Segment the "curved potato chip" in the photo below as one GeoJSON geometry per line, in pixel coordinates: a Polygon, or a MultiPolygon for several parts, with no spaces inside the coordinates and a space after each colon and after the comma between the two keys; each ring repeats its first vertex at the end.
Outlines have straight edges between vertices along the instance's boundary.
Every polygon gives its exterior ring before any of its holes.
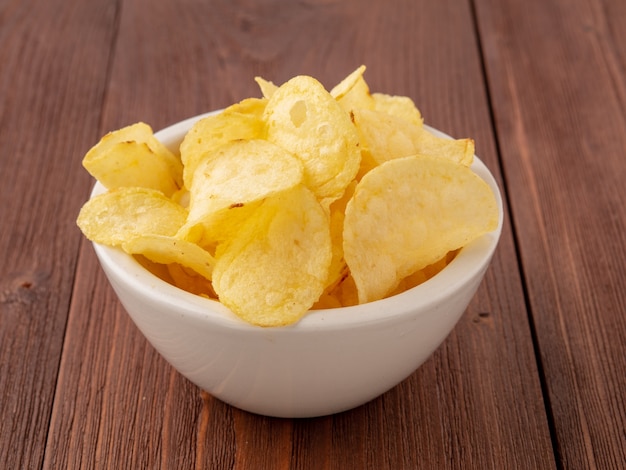
{"type": "Polygon", "coordinates": [[[204,235],[195,229],[198,224],[202,225],[205,231],[214,232],[212,226],[219,225],[223,228],[236,223],[231,216],[241,219],[249,215],[247,208],[266,197],[302,183],[303,167],[300,160],[279,146],[263,140],[250,140],[248,141],[234,141],[219,148],[198,166],[190,192],[189,213],[186,224],[181,230],[179,237],[192,240],[204,235]],[[196,236],[190,233],[195,230],[196,236]]]}
{"type": "Polygon", "coordinates": [[[209,280],[211,279],[215,260],[211,255],[196,244],[170,236],[156,235],[142,235],[130,239],[122,243],[122,249],[129,254],[140,255],[156,263],[165,264],[177,263],[190,269],[209,280]]]}
{"type": "Polygon", "coordinates": [[[157,265],[160,266],[164,266],[167,271],[170,283],[181,289],[194,294],[217,300],[217,296],[214,291],[210,280],[190,269],[177,263],[172,263],[165,265],[157,265]]]}
{"type": "Polygon", "coordinates": [[[423,119],[421,113],[415,105],[411,97],[391,95],[380,93],[374,93],[372,96],[374,103],[374,110],[382,112],[403,119],[413,125],[419,127],[423,127],[423,119]]]}
{"type": "Polygon", "coordinates": [[[326,289],[332,289],[332,286],[337,284],[347,271],[347,268],[343,252],[343,230],[345,215],[345,209],[348,202],[353,196],[356,185],[356,181],[352,181],[349,185],[341,198],[335,201],[330,205],[329,212],[330,229],[332,245],[332,258],[327,282],[326,283],[326,289]]]}
{"type": "Polygon", "coordinates": [[[264,98],[269,99],[278,88],[279,87],[272,82],[257,76],[255,79],[256,83],[258,84],[264,98]]]}
{"type": "Polygon", "coordinates": [[[362,166],[365,167],[360,171],[364,173],[386,161],[398,158],[415,155],[418,151],[411,135],[415,133],[414,126],[398,117],[378,111],[362,109],[355,109],[352,113],[355,126],[358,132],[363,156],[362,166]]]}
{"type": "Polygon", "coordinates": [[[430,132],[426,128],[422,128],[415,127],[413,135],[413,140],[418,154],[445,158],[469,167],[473,161],[475,150],[475,144],[473,139],[452,139],[445,137],[439,137],[430,132]]]}
{"type": "Polygon", "coordinates": [[[169,196],[182,187],[182,175],[183,169],[180,160],[173,154],[154,136],[151,127],[141,122],[106,134],[85,156],[82,163],[86,170],[104,186],[109,189],[113,189],[121,187],[144,187],[158,190],[169,196]]]}
{"type": "Polygon", "coordinates": [[[118,246],[130,239],[144,235],[158,235],[171,236],[177,233],[181,226],[185,223],[187,212],[184,208],[173,202],[158,191],[146,188],[124,187],[95,196],[83,205],[77,219],[78,226],[89,240],[102,244],[112,246],[118,246]]]}
{"type": "Polygon", "coordinates": [[[341,99],[353,89],[357,84],[363,80],[363,76],[367,66],[361,65],[347,76],[339,83],[333,87],[330,91],[331,96],[337,100],[341,99]]]}
{"type": "MultiPolygon", "coordinates": [[[[361,175],[385,161],[408,156],[421,155],[445,158],[469,167],[472,163],[474,154],[474,143],[472,139],[452,139],[445,137],[440,137],[433,134],[421,124],[415,124],[402,117],[402,111],[395,115],[377,110],[355,109],[352,113],[355,126],[358,131],[362,149],[362,162],[361,175]]],[[[392,109],[394,105],[389,105],[391,111],[392,109]]],[[[414,115],[412,119],[418,119],[414,115]]]]}
{"type": "Polygon", "coordinates": [[[327,277],[331,256],[331,245],[327,214],[310,190],[300,185],[267,199],[244,225],[235,237],[218,247],[217,260],[213,273],[213,286],[221,302],[246,321],[259,326],[281,326],[296,322],[306,313],[322,294],[327,277]]]}
{"type": "Polygon", "coordinates": [[[370,92],[369,87],[363,77],[366,67],[362,65],[345,78],[330,91],[331,96],[333,96],[344,110],[349,113],[354,109],[374,109],[375,103],[370,92]]]}
{"type": "Polygon", "coordinates": [[[326,199],[330,202],[341,197],[347,185],[355,176],[359,168],[360,156],[357,132],[347,114],[317,80],[306,76],[299,76],[290,80],[276,90],[267,104],[264,115],[267,122],[267,139],[281,146],[301,159],[304,164],[304,181],[320,200],[326,199]]]}
{"type": "Polygon", "coordinates": [[[498,210],[495,196],[487,183],[465,166],[445,159],[425,156],[402,158],[386,162],[367,173],[357,187],[354,196],[346,208],[344,227],[344,256],[357,286],[360,303],[381,299],[393,291],[403,278],[443,258],[448,252],[464,246],[474,239],[496,228],[498,223],[498,210]]]}
{"type": "Polygon", "coordinates": [[[262,116],[267,100],[255,98],[248,98],[227,108],[219,114],[210,115],[201,119],[195,123],[185,136],[180,146],[181,159],[184,166],[183,175],[185,186],[191,188],[196,169],[201,162],[210,155],[212,151],[223,145],[236,140],[263,139],[265,132],[265,125],[262,116]]]}

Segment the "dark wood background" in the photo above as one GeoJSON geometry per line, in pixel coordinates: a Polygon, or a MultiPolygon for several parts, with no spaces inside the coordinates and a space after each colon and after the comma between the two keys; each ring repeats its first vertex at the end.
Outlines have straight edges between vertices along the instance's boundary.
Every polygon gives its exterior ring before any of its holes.
{"type": "Polygon", "coordinates": [[[626,2],[619,0],[391,0],[211,1],[187,0],[0,0],[0,439],[0,466],[7,468],[114,468],[535,469],[626,469],[626,189],[626,2]],[[399,386],[360,408],[333,416],[296,420],[266,418],[236,410],[210,397],[177,374],[142,337],[119,304],[101,272],[91,248],[74,224],[93,182],[79,164],[85,152],[106,132],[140,120],[158,129],[182,119],[260,94],[252,78],[257,74],[278,83],[298,74],[312,74],[330,88],[360,64],[365,64],[371,90],[413,97],[429,124],[457,137],[474,137],[478,154],[497,177],[506,200],[506,221],[500,245],[483,285],[455,330],[428,362],[399,386]]]}

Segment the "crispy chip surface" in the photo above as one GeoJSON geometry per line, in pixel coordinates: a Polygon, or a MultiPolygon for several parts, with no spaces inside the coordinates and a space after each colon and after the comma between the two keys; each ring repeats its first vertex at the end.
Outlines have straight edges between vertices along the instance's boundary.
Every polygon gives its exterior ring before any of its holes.
{"type": "Polygon", "coordinates": [[[202,161],[210,156],[213,151],[221,146],[237,140],[263,139],[265,135],[265,124],[262,117],[267,100],[255,98],[248,98],[225,109],[221,113],[205,117],[196,122],[185,136],[180,146],[181,160],[184,166],[183,177],[185,186],[191,189],[195,172],[202,161]]]}
{"type": "Polygon", "coordinates": [[[128,239],[122,245],[122,249],[130,254],[139,254],[156,263],[167,265],[167,264],[176,263],[191,269],[206,279],[210,280],[215,262],[214,258],[206,251],[197,245],[171,236],[157,235],[143,235],[128,239]]]}
{"type": "Polygon", "coordinates": [[[262,93],[263,97],[269,99],[278,88],[274,83],[263,78],[256,76],[255,80],[259,87],[262,93]]]}
{"type": "Polygon", "coordinates": [[[174,236],[185,222],[188,213],[183,207],[173,202],[158,191],[146,188],[128,187],[123,187],[94,197],[85,203],[80,212],[77,221],[79,227],[88,239],[97,243],[113,246],[119,246],[123,243],[138,236],[153,235],[174,236]]]}
{"type": "Polygon", "coordinates": [[[222,227],[233,226],[237,220],[249,216],[247,209],[264,198],[300,184],[303,178],[303,165],[299,159],[281,147],[264,140],[237,140],[217,148],[212,155],[198,166],[190,192],[189,214],[187,222],[179,235],[186,239],[188,232],[200,224],[205,230],[214,233],[216,224],[222,227]]]}
{"type": "Polygon", "coordinates": [[[213,273],[213,284],[220,301],[245,320],[258,326],[280,326],[294,323],[306,313],[322,294],[327,277],[331,258],[331,245],[327,214],[309,189],[300,185],[294,188],[268,198],[247,221],[235,237],[219,247],[216,256],[217,261],[213,273]]]}
{"type": "Polygon", "coordinates": [[[374,109],[375,102],[372,96],[368,85],[363,76],[366,69],[365,66],[361,66],[345,78],[331,90],[331,94],[337,101],[344,111],[348,113],[355,109],[374,109]]]}
{"type": "Polygon", "coordinates": [[[448,159],[454,162],[457,162],[469,167],[473,161],[475,149],[475,145],[473,140],[468,138],[464,139],[451,139],[444,137],[440,137],[435,135],[425,128],[421,128],[415,127],[412,134],[417,153],[421,155],[426,155],[439,157],[448,159]]]}
{"type": "Polygon", "coordinates": [[[278,88],[269,100],[265,110],[265,118],[267,122],[267,139],[291,152],[301,159],[304,165],[304,181],[320,200],[332,201],[341,197],[346,187],[355,176],[359,168],[360,160],[360,152],[358,146],[358,135],[348,115],[316,79],[305,76],[299,76],[290,80],[278,88]]]}
{"type": "Polygon", "coordinates": [[[147,124],[137,123],[105,135],[85,156],[82,164],[89,173],[108,189],[130,186],[152,188],[160,191],[169,196],[178,190],[182,185],[182,165],[179,159],[154,137],[152,130],[147,124]]]}
{"type": "Polygon", "coordinates": [[[414,103],[409,97],[403,96],[390,95],[381,93],[375,93],[371,95],[374,102],[374,110],[382,112],[400,118],[419,128],[423,126],[423,119],[421,113],[414,103]]]}
{"type": "Polygon", "coordinates": [[[362,179],[346,209],[344,231],[344,255],[356,284],[360,303],[381,299],[394,290],[403,278],[441,259],[449,252],[465,245],[483,234],[496,228],[498,221],[498,211],[495,197],[490,187],[466,166],[445,159],[432,157],[405,157],[386,162],[372,170],[362,179]]]}

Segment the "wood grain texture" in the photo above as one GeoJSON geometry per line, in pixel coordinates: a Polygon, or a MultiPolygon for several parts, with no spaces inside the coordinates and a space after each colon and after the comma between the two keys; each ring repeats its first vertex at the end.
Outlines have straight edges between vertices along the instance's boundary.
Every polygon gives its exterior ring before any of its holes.
{"type": "Polygon", "coordinates": [[[0,280],[0,460],[4,468],[38,468],[43,458],[50,413],[56,382],[81,235],[73,223],[89,183],[81,174],[80,158],[98,133],[97,129],[107,76],[107,67],[115,8],[108,2],[90,5],[77,3],[72,9],[60,7],[64,2],[52,0],[48,2],[0,2],[0,138],[2,183],[0,187],[0,257],[2,269],[0,280]],[[83,38],[79,45],[74,43],[77,36],[83,38]]]}
{"type": "Polygon", "coordinates": [[[626,366],[624,362],[626,338],[626,250],[626,191],[624,186],[626,137],[626,4],[612,0],[527,2],[477,0],[477,10],[493,106],[533,320],[555,429],[559,462],[565,468],[622,468],[626,460],[626,366]]]}
{"type": "Polygon", "coordinates": [[[441,0],[373,0],[234,0],[0,1],[0,261],[0,467],[6,468],[425,469],[485,469],[622,468],[626,459],[626,235],[626,3],[615,0],[441,0]],[[278,84],[297,74],[313,75],[329,88],[362,63],[368,66],[366,77],[373,91],[412,96],[429,124],[457,137],[474,137],[478,155],[493,172],[504,194],[506,217],[501,242],[485,280],[456,329],[426,363],[401,384],[364,406],[332,416],[296,420],[259,417],[223,404],[182,377],[153,350],[123,310],[74,222],[93,182],[79,163],[84,154],[104,133],[140,120],[158,128],[260,93],[252,78],[258,74],[278,84]]]}
{"type": "MultiPolygon", "coordinates": [[[[367,405],[339,415],[307,420],[285,420],[255,416],[222,404],[183,379],[153,351],[125,314],[99,271],[89,244],[83,243],[68,324],[44,468],[115,468],[126,464],[134,468],[397,468],[553,468],[554,462],[510,229],[507,223],[500,249],[485,283],[458,328],[431,360],[402,384],[367,405]]],[[[139,120],[150,123],[156,129],[173,122],[259,93],[252,79],[257,74],[279,83],[299,73],[311,74],[330,87],[363,62],[369,67],[367,76],[373,90],[413,96],[431,123],[452,134],[476,136],[483,160],[499,173],[477,43],[469,3],[452,2],[395,2],[392,15],[386,2],[371,2],[364,11],[358,2],[175,2],[146,0],[122,3],[99,133],[139,120]]]]}

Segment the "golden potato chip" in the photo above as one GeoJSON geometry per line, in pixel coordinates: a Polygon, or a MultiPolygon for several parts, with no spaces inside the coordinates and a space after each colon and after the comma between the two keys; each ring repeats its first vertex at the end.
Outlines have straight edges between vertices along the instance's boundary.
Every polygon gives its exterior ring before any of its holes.
{"type": "Polygon", "coordinates": [[[170,283],[181,289],[191,293],[213,299],[217,299],[217,296],[214,291],[211,282],[207,278],[196,273],[196,272],[177,263],[171,263],[166,265],[158,265],[160,266],[164,266],[168,273],[170,283]]]}
{"type": "Polygon", "coordinates": [[[344,228],[344,255],[357,287],[360,303],[381,299],[393,291],[403,278],[439,260],[449,252],[465,245],[483,234],[496,228],[498,223],[498,211],[496,199],[490,187],[466,166],[441,158],[422,156],[400,158],[383,163],[366,174],[356,188],[354,196],[346,208],[344,228]]]}
{"type": "Polygon", "coordinates": [[[166,265],[173,263],[177,263],[190,269],[207,279],[211,280],[215,259],[211,255],[196,244],[170,236],[158,235],[141,235],[124,241],[121,246],[124,251],[130,254],[137,255],[141,255],[154,262],[166,265]]]}
{"type": "Polygon", "coordinates": [[[255,81],[257,82],[264,98],[269,99],[278,88],[273,82],[265,80],[261,77],[255,77],[255,81]]]}
{"type": "Polygon", "coordinates": [[[339,83],[334,87],[330,91],[331,96],[337,100],[341,99],[351,91],[359,82],[363,81],[363,76],[366,69],[365,65],[361,65],[347,76],[339,83]]]}
{"type": "Polygon", "coordinates": [[[235,237],[219,246],[216,256],[217,261],[213,273],[213,286],[221,302],[246,321],[259,326],[279,326],[293,323],[301,318],[318,299],[323,292],[331,259],[331,245],[327,214],[310,190],[301,184],[294,188],[267,198],[242,227],[235,237]]]}
{"type": "Polygon", "coordinates": [[[341,82],[332,89],[330,93],[334,97],[345,112],[349,113],[355,109],[374,109],[375,102],[372,96],[368,85],[363,76],[365,70],[365,66],[361,66],[349,75],[341,82]]]}
{"type": "Polygon", "coordinates": [[[339,304],[343,307],[358,305],[359,303],[358,295],[356,285],[354,279],[348,271],[347,274],[341,280],[328,294],[331,297],[335,298],[339,304]]]}
{"type": "Polygon", "coordinates": [[[340,197],[359,169],[360,153],[358,146],[358,135],[349,117],[332,97],[317,80],[306,76],[298,76],[288,81],[277,89],[267,103],[264,115],[267,123],[267,139],[291,152],[301,159],[304,165],[304,182],[320,200],[325,200],[329,203],[340,197]]]}
{"type": "MultiPolygon", "coordinates": [[[[435,135],[421,125],[416,125],[400,116],[377,110],[354,109],[352,113],[355,126],[358,131],[362,152],[361,175],[378,165],[386,161],[407,156],[421,155],[445,158],[468,166],[472,164],[474,153],[474,143],[472,139],[452,139],[435,135]]],[[[412,119],[418,119],[414,115],[412,119]]]]}
{"type": "Polygon", "coordinates": [[[469,167],[473,161],[475,150],[475,145],[473,140],[468,138],[464,139],[453,139],[436,136],[425,128],[421,127],[414,127],[413,140],[418,154],[445,158],[469,167]]]}
{"type": "Polygon", "coordinates": [[[423,126],[423,119],[421,113],[410,98],[405,96],[399,96],[380,93],[375,93],[371,95],[374,102],[374,110],[382,112],[402,119],[419,128],[423,126]]]}
{"type": "Polygon", "coordinates": [[[454,250],[449,252],[439,260],[413,273],[401,280],[399,284],[396,288],[390,295],[394,295],[405,291],[425,282],[437,274],[447,266],[454,258],[458,252],[458,250],[454,250]]]}
{"type": "Polygon", "coordinates": [[[352,181],[341,198],[331,204],[329,210],[330,229],[332,245],[332,259],[326,284],[327,289],[338,283],[340,279],[347,270],[347,266],[343,254],[343,230],[345,214],[345,208],[348,202],[352,197],[356,185],[356,181],[352,181]]]}
{"type": "Polygon", "coordinates": [[[402,157],[416,155],[417,149],[413,139],[414,127],[407,121],[383,112],[363,109],[355,109],[352,113],[361,144],[363,173],[386,161],[402,157]]]}
{"type": "Polygon", "coordinates": [[[262,116],[267,100],[255,98],[248,98],[227,108],[219,114],[210,115],[201,119],[195,123],[185,136],[180,146],[181,159],[184,166],[183,175],[184,183],[187,188],[191,188],[196,168],[214,150],[225,144],[238,140],[262,139],[265,135],[265,125],[262,116]]]}
{"type": "Polygon", "coordinates": [[[211,227],[231,227],[219,237],[226,238],[236,225],[236,221],[249,216],[247,209],[268,196],[301,184],[303,177],[303,165],[299,159],[279,146],[263,140],[238,140],[224,145],[218,148],[198,166],[190,192],[189,215],[186,223],[179,233],[179,237],[195,241],[216,231],[211,227]],[[196,228],[199,224],[206,233],[198,232],[196,228]],[[191,234],[195,229],[197,234],[191,234]]]}
{"type": "Polygon", "coordinates": [[[185,222],[187,214],[186,210],[166,197],[159,191],[146,188],[124,187],[95,196],[85,203],[80,212],[77,221],[79,227],[88,239],[97,243],[113,246],[118,246],[128,240],[138,236],[151,235],[171,236],[177,233],[180,228],[185,222]]]}
{"type": "Polygon", "coordinates": [[[156,189],[169,196],[179,189],[182,185],[182,166],[180,160],[173,154],[159,141],[154,137],[151,127],[143,123],[137,123],[105,135],[85,156],[82,163],[86,170],[104,186],[109,189],[113,189],[121,187],[143,187],[156,189]]]}

